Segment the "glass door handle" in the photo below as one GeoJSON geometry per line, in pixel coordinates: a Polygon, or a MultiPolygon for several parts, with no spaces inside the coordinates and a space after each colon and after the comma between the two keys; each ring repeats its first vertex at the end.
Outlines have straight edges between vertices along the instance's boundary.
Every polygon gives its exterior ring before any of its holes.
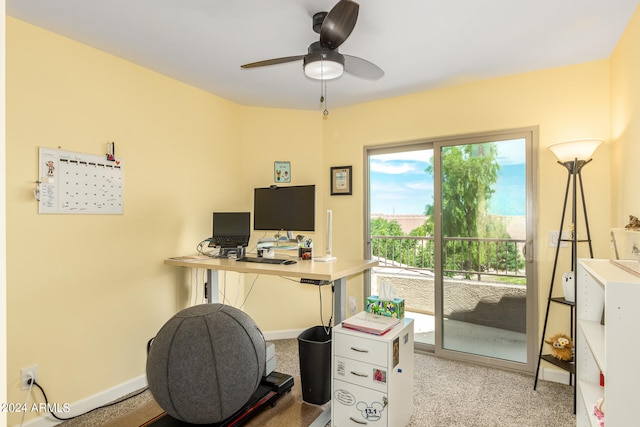
{"type": "Polygon", "coordinates": [[[532,256],[528,256],[527,257],[528,253],[527,247],[532,244],[532,241],[531,240],[527,240],[523,246],[522,251],[523,257],[524,257],[526,262],[531,263],[533,262],[533,258],[532,256]]]}

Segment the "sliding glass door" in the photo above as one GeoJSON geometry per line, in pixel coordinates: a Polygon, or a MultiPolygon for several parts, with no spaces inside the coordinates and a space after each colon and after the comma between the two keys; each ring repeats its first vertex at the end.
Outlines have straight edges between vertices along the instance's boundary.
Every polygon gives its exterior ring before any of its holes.
{"type": "Polygon", "coordinates": [[[526,239],[526,138],[519,138],[502,140],[479,138],[471,141],[453,141],[440,147],[433,163],[438,165],[438,206],[432,210],[437,213],[439,236],[439,260],[438,283],[441,290],[441,309],[438,316],[442,349],[522,363],[527,363],[527,281],[524,255],[526,239]]]}
{"type": "Polygon", "coordinates": [[[370,196],[369,235],[370,255],[379,261],[380,267],[373,270],[371,277],[371,293],[383,297],[391,292],[405,298],[406,316],[414,319],[414,335],[416,342],[433,346],[435,342],[435,308],[434,287],[435,269],[433,225],[427,221],[427,206],[433,203],[434,189],[433,174],[427,170],[433,159],[433,150],[430,143],[385,149],[371,150],[368,159],[370,196]]]}
{"type": "Polygon", "coordinates": [[[369,228],[366,250],[381,263],[371,274],[371,294],[395,294],[405,299],[406,316],[414,318],[416,348],[454,358],[476,360],[532,372],[535,358],[536,290],[532,253],[534,207],[532,203],[535,185],[532,175],[534,160],[534,129],[522,130],[423,142],[425,143],[367,149],[368,191],[367,207],[369,228]]]}

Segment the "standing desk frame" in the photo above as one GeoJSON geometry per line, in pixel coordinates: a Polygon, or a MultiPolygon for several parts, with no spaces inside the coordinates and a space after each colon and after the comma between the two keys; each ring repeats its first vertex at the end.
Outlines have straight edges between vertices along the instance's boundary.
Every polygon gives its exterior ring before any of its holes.
{"type": "Polygon", "coordinates": [[[209,303],[218,302],[219,279],[217,272],[222,271],[267,275],[283,276],[304,279],[309,279],[330,282],[334,283],[334,324],[340,324],[346,317],[346,277],[361,273],[377,265],[378,261],[370,260],[345,260],[339,259],[328,262],[302,261],[290,265],[241,262],[231,258],[178,257],[166,259],[164,264],[192,268],[199,268],[206,269],[207,273],[208,292],[207,299],[209,303]]]}
{"type": "MultiPolygon", "coordinates": [[[[239,262],[235,259],[223,258],[178,257],[166,259],[164,264],[192,268],[202,268],[207,270],[208,295],[206,300],[210,303],[218,302],[219,284],[218,271],[227,271],[243,273],[282,276],[331,282],[334,286],[333,298],[334,310],[334,324],[340,324],[346,317],[346,277],[361,273],[377,265],[378,261],[368,260],[347,260],[339,259],[328,262],[299,261],[295,264],[284,265],[280,264],[270,264],[239,262]]],[[[329,404],[321,415],[309,427],[323,427],[330,422],[331,408],[329,404]]]]}

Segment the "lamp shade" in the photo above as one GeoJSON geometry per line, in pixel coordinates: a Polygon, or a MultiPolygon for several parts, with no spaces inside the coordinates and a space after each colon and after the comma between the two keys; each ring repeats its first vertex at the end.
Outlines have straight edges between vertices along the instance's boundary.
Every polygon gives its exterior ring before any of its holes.
{"type": "Polygon", "coordinates": [[[305,56],[303,60],[304,71],[307,76],[313,79],[320,80],[330,80],[340,77],[344,71],[344,57],[337,52],[333,51],[312,52],[305,56]]]}
{"type": "Polygon", "coordinates": [[[555,143],[548,146],[547,148],[553,152],[560,162],[572,161],[576,159],[581,160],[586,160],[590,158],[595,151],[604,141],[603,139],[581,139],[579,140],[574,140],[555,143]]]}

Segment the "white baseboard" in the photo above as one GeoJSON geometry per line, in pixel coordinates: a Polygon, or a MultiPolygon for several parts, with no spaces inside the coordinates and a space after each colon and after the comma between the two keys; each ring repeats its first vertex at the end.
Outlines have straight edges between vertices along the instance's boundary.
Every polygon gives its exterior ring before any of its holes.
{"type": "MultiPolygon", "coordinates": [[[[126,395],[141,389],[147,386],[146,374],[120,384],[77,402],[70,404],[70,411],[67,413],[62,413],[56,414],[62,418],[67,418],[82,414],[96,408],[117,400],[126,395]]],[[[62,422],[54,419],[51,415],[47,413],[38,418],[25,422],[24,427],[52,427],[62,422]]],[[[57,403],[61,406],[60,402],[49,402],[50,404],[57,403]]]]}
{"type": "Polygon", "coordinates": [[[277,331],[263,332],[266,341],[278,340],[285,339],[295,339],[306,329],[294,329],[292,330],[285,330],[277,331]]]}

